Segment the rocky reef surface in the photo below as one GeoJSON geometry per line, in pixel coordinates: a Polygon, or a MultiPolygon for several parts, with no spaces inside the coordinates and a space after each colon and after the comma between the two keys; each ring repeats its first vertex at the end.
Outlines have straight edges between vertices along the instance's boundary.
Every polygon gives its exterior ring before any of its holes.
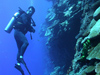
{"type": "Polygon", "coordinates": [[[50,58],[50,59],[54,65],[54,71],[49,75],[100,75],[100,39],[99,41],[100,37],[100,0],[47,0],[49,1],[53,1],[53,5],[48,11],[48,15],[47,13],[46,19],[44,23],[41,27],[41,36],[47,36],[48,38],[46,45],[48,46],[48,51],[50,58]]]}

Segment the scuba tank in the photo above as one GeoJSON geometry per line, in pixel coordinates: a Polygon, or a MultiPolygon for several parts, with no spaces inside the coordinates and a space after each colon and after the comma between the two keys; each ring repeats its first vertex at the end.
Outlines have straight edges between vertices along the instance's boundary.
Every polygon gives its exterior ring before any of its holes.
{"type": "Polygon", "coordinates": [[[17,18],[20,14],[19,12],[16,12],[7,25],[5,29],[6,32],[9,33],[12,31],[14,23],[15,23],[17,18]]]}
{"type": "Polygon", "coordinates": [[[9,33],[12,31],[15,21],[16,23],[17,18],[19,18],[21,14],[25,13],[19,6],[19,10],[20,11],[16,12],[7,25],[5,29],[6,32],[9,33]]]}

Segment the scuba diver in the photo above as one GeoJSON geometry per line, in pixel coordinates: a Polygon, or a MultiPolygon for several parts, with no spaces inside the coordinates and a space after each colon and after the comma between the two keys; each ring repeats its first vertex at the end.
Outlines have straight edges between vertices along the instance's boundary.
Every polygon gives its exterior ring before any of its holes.
{"type": "MultiPolygon", "coordinates": [[[[16,41],[18,49],[17,58],[17,64],[15,64],[15,68],[21,72],[22,74],[23,75],[24,75],[24,72],[22,68],[21,69],[21,64],[23,64],[26,68],[29,74],[31,75],[31,73],[29,71],[23,58],[24,52],[25,54],[26,48],[27,48],[29,44],[27,38],[26,39],[25,35],[29,30],[29,32],[33,32],[34,34],[35,30],[32,26],[36,26],[32,18],[33,13],[34,15],[35,9],[33,6],[30,6],[27,11],[28,12],[24,12],[20,7],[19,13],[22,15],[19,16],[18,14],[17,18],[15,15],[13,19],[15,18],[17,20],[13,23],[14,33],[14,37],[16,41]]],[[[6,26],[5,31],[9,30],[7,31],[9,31],[10,26],[8,26],[8,29],[6,26]]]]}
{"type": "MultiPolygon", "coordinates": [[[[20,65],[20,63],[24,64],[26,67],[26,65],[23,59],[23,56],[25,52],[28,45],[29,45],[28,41],[25,36],[25,34],[29,31],[34,33],[35,31],[31,25],[31,20],[32,18],[31,17],[34,13],[35,12],[35,8],[32,6],[30,6],[25,14],[25,11],[18,19],[16,23],[15,25],[14,23],[14,27],[13,25],[15,32],[14,30],[14,35],[17,45],[18,49],[17,60],[17,64],[15,64],[15,68],[19,70],[22,74],[23,75],[24,75],[24,71],[22,69],[20,65]]],[[[34,26],[37,26],[35,24],[34,22],[34,26]]],[[[30,74],[29,70],[27,69],[29,73],[30,74]]]]}

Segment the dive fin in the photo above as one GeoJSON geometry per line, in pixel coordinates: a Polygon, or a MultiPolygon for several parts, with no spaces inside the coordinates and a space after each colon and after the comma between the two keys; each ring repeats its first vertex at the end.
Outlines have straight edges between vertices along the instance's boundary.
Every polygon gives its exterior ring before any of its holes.
{"type": "Polygon", "coordinates": [[[31,75],[31,74],[24,60],[23,63],[23,64],[27,70],[29,74],[30,75],[31,75]]]}
{"type": "Polygon", "coordinates": [[[31,74],[26,64],[24,64],[24,65],[27,70],[29,74],[30,75],[31,75],[31,74]]]}
{"type": "Polygon", "coordinates": [[[25,75],[23,70],[22,70],[21,66],[20,66],[16,64],[15,63],[15,68],[20,71],[22,75],[25,75]]]}
{"type": "Polygon", "coordinates": [[[22,58],[18,58],[20,59],[17,59],[19,63],[22,63],[25,67],[27,70],[29,74],[30,75],[31,75],[31,74],[25,62],[22,58]]]}

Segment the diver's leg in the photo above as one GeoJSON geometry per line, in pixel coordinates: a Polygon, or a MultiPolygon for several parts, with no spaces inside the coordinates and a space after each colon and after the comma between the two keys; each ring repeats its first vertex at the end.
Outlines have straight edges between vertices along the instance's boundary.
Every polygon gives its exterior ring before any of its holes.
{"type": "Polygon", "coordinates": [[[24,41],[21,47],[20,55],[23,56],[25,52],[27,47],[28,47],[29,44],[27,40],[24,40],[24,41]]]}
{"type": "MultiPolygon", "coordinates": [[[[17,55],[17,59],[20,58],[20,53],[21,53],[20,49],[22,45],[21,43],[17,41],[18,51],[17,55]]],[[[17,63],[19,63],[18,60],[17,63]]]]}
{"type": "Polygon", "coordinates": [[[24,75],[24,73],[23,69],[22,69],[19,61],[18,60],[19,56],[20,58],[20,49],[22,44],[20,38],[20,32],[16,30],[15,29],[14,36],[14,37],[16,41],[18,49],[17,58],[17,64],[15,64],[15,68],[20,71],[22,75],[24,75]]]}
{"type": "MultiPolygon", "coordinates": [[[[14,33],[14,37],[16,41],[17,47],[18,48],[17,59],[20,57],[20,51],[22,44],[21,40],[19,39],[21,39],[21,35],[23,35],[17,30],[15,30],[14,33]]],[[[17,60],[17,62],[18,62],[18,61],[17,60]]]]}
{"type": "Polygon", "coordinates": [[[20,56],[23,56],[28,45],[29,45],[28,41],[23,33],[19,31],[16,31],[16,35],[15,36],[17,43],[17,44],[19,50],[20,56]]]}
{"type": "Polygon", "coordinates": [[[27,41],[25,39],[24,42],[21,47],[20,52],[20,58],[18,60],[19,62],[25,65],[26,65],[26,64],[23,59],[23,56],[25,52],[28,45],[29,45],[27,41]]]}
{"type": "MultiPolygon", "coordinates": [[[[29,71],[25,62],[23,59],[23,56],[25,52],[27,47],[29,44],[24,34],[22,34],[24,33],[20,34],[20,40],[22,44],[19,50],[20,50],[20,56],[17,60],[18,62],[23,64],[26,68],[29,74],[31,75],[30,71],[29,71]]],[[[20,71],[22,71],[21,69],[20,67],[20,71]]],[[[22,73],[23,72],[21,72],[21,73],[22,73]]]]}
{"type": "Polygon", "coordinates": [[[20,54],[19,52],[20,57],[16,59],[19,61],[18,62],[25,64],[24,59],[23,61],[23,56],[25,52],[27,47],[29,44],[24,34],[22,33],[20,33],[19,39],[21,43],[21,46],[19,50],[20,54]]]}
{"type": "Polygon", "coordinates": [[[22,44],[17,40],[16,41],[18,49],[17,58],[21,57],[20,56],[20,49],[22,44]]]}

